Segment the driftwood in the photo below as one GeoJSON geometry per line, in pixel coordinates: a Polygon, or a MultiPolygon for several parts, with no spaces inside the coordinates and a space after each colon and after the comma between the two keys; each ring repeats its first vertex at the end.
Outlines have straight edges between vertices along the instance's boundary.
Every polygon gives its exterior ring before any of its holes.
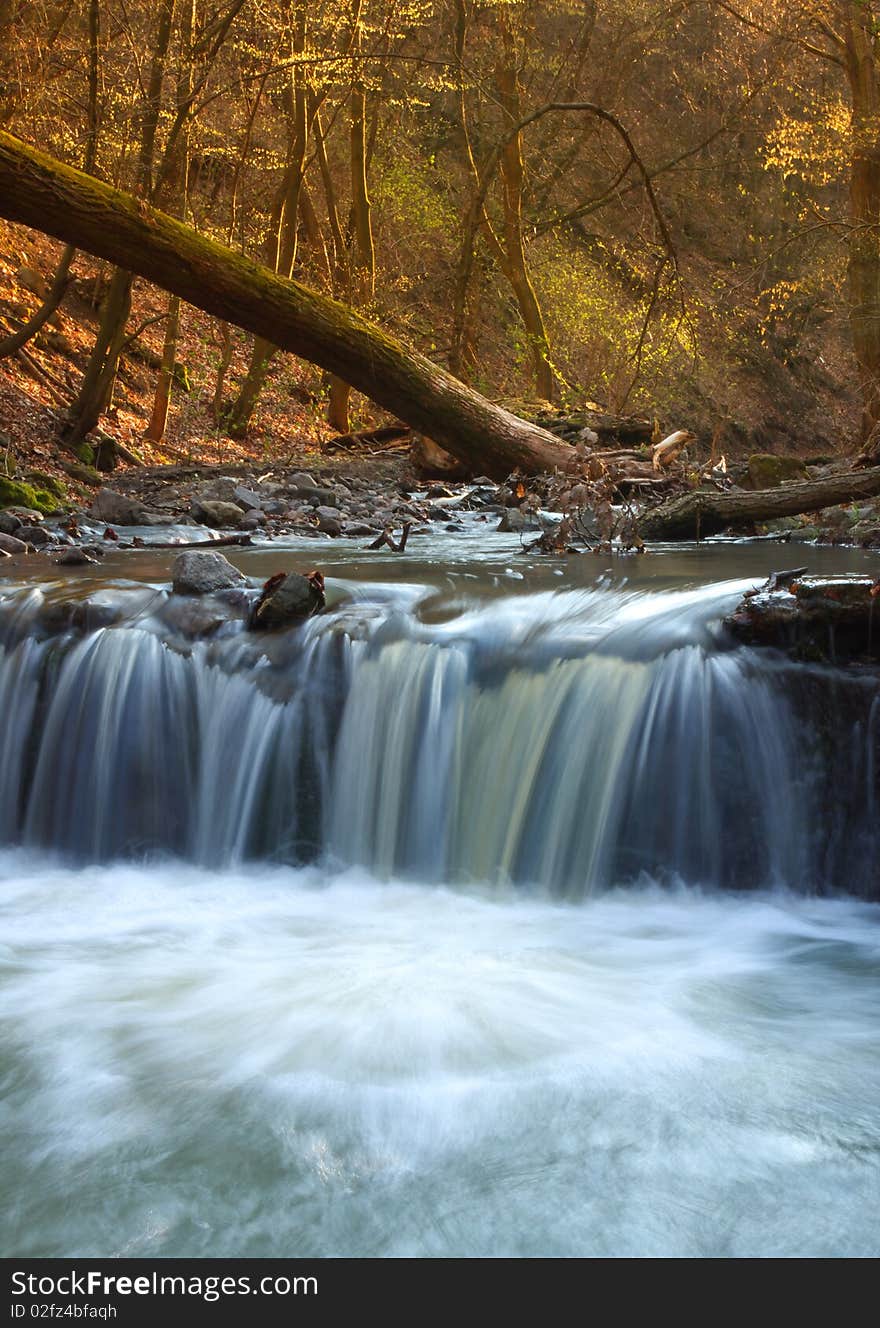
{"type": "Polygon", "coordinates": [[[696,491],[668,502],[646,513],[638,523],[639,534],[646,540],[692,540],[720,533],[728,529],[744,529],[761,522],[802,514],[880,494],[880,466],[871,469],[844,473],[813,481],[784,484],[772,489],[749,492],[738,490],[719,492],[696,491]]]}
{"type": "Polygon", "coordinates": [[[340,435],[330,439],[322,445],[322,451],[329,453],[336,451],[355,451],[368,448],[372,445],[388,445],[410,437],[411,431],[410,427],[404,424],[396,424],[374,429],[340,435]]]}
{"type": "Polygon", "coordinates": [[[386,527],[378,538],[366,547],[368,551],[375,551],[387,545],[393,552],[402,553],[405,549],[413,522],[408,520],[403,526],[399,542],[394,540],[391,526],[386,527]]]}
{"type": "Polygon", "coordinates": [[[658,471],[669,467],[673,464],[690,442],[695,440],[696,435],[687,430],[678,430],[663,439],[652,447],[652,462],[654,469],[658,471]]]}
{"type": "Polygon", "coordinates": [[[119,542],[116,547],[120,549],[142,548],[149,549],[175,549],[179,551],[209,551],[221,547],[246,546],[253,543],[250,534],[244,533],[191,544],[185,544],[178,541],[146,541],[137,536],[132,542],[119,542]]]}

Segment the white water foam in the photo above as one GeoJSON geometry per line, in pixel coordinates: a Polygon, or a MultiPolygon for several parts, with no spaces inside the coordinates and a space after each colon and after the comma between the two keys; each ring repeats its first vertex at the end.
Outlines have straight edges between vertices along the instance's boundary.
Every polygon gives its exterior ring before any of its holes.
{"type": "Polygon", "coordinates": [[[504,892],[467,892],[268,867],[222,875],[175,863],[74,870],[27,852],[1,855],[0,1062],[4,1082],[3,1253],[19,1255],[875,1255],[880,1214],[880,910],[876,905],[771,895],[738,897],[644,888],[610,894],[576,907],[504,892]]]}

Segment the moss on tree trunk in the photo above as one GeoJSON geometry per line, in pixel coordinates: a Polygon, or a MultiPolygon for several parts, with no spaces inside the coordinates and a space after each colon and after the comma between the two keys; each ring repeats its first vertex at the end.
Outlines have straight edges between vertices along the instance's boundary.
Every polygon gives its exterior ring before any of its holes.
{"type": "Polygon", "coordinates": [[[0,216],[45,232],[136,273],[211,314],[235,324],[333,372],[475,469],[502,476],[517,466],[531,473],[570,465],[575,452],[547,432],[494,405],[422,355],[407,348],[341,304],[294,281],[281,278],[140,201],[58,161],[0,131],[0,216]]]}

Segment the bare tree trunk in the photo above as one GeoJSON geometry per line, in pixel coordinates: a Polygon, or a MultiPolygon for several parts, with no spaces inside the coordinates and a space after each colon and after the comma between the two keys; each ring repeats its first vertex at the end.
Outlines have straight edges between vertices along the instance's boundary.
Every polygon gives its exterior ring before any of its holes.
{"type": "MultiPolygon", "coordinates": [[[[550,358],[549,341],[539,301],[529,274],[522,231],[522,205],[524,178],[521,133],[516,133],[505,142],[501,156],[500,169],[504,206],[504,269],[515,295],[528,340],[532,363],[533,382],[538,397],[550,401],[554,394],[554,376],[550,358]]],[[[521,92],[517,64],[515,40],[505,10],[498,10],[503,43],[503,56],[496,69],[496,85],[501,103],[512,126],[518,124],[522,118],[521,92]]]]}
{"type": "Polygon", "coordinates": [[[142,276],[210,314],[271,337],[275,344],[349,380],[356,388],[475,469],[502,476],[517,467],[530,473],[572,466],[577,454],[549,433],[494,405],[417,352],[411,351],[343,305],[292,280],[282,279],[130,196],[60,163],[0,130],[0,215],[65,240],[142,276]]]}
{"type": "MultiPolygon", "coordinates": [[[[161,443],[165,435],[170,408],[181,316],[181,303],[179,297],[171,295],[168,302],[162,355],[150,418],[144,437],[154,443],[161,443]]],[[[187,0],[181,36],[184,49],[182,56],[182,70],[178,80],[177,95],[177,108],[187,105],[193,89],[193,42],[195,23],[195,0],[187,0]]],[[[176,170],[169,171],[169,176],[176,177],[178,213],[183,220],[186,216],[189,179],[189,124],[186,120],[175,144],[176,170]]]]}
{"type": "Polygon", "coordinates": [[[222,416],[225,379],[232,359],[233,350],[232,339],[229,325],[227,321],[220,319],[217,323],[221,352],[215,380],[215,387],[211,410],[212,415],[215,421],[219,422],[222,416]]]}
{"type": "Polygon", "coordinates": [[[852,224],[849,243],[848,274],[851,328],[862,397],[862,439],[866,442],[880,422],[880,230],[880,85],[875,47],[876,41],[875,22],[870,6],[856,0],[843,0],[840,7],[845,47],[845,65],[850,87],[852,107],[851,116],[852,148],[850,187],[850,212],[852,224]]]}
{"type": "Polygon", "coordinates": [[[112,397],[119,355],[125,342],[125,329],[131,307],[132,273],[116,269],[113,275],[103,303],[97,336],[77,398],[71,407],[64,435],[67,444],[74,448],[96,427],[101,415],[107,408],[112,397]]]}
{"type": "MultiPolygon", "coordinates": [[[[340,220],[335,188],[332,180],[320,116],[316,111],[314,118],[315,146],[327,210],[333,254],[331,286],[334,296],[350,299],[351,284],[346,259],[346,245],[340,220]]],[[[328,393],[327,422],[339,433],[349,433],[349,419],[350,385],[343,379],[329,372],[325,376],[325,383],[328,393]]]]}
{"type": "Polygon", "coordinates": [[[165,435],[170,406],[180,322],[180,310],[181,302],[178,296],[172,295],[169,299],[161,362],[153,402],[150,419],[144,434],[145,439],[155,443],[161,443],[165,435]]]}
{"type": "Polygon", "coordinates": [[[66,245],[63,251],[50,289],[42,305],[19,331],[0,341],[0,360],[14,354],[34,338],[59,307],[70,283],[69,269],[77,250],[72,245],[66,245]]]}
{"type": "MultiPolygon", "coordinates": [[[[294,63],[290,80],[286,85],[284,96],[289,138],[288,160],[284,178],[276,203],[266,260],[273,270],[285,276],[291,276],[296,262],[300,201],[304,180],[309,131],[307,87],[301,65],[294,63]]],[[[257,336],[254,341],[248,370],[239,392],[226,417],[226,430],[231,437],[245,437],[255,407],[266,381],[269,369],[278,348],[267,338],[257,336]]],[[[298,2],[290,26],[290,51],[293,59],[304,51],[306,35],[306,5],[298,2]]]]}
{"type": "MultiPolygon", "coordinates": [[[[50,289],[42,305],[18,332],[0,342],[0,360],[15,353],[35,337],[58,309],[70,284],[70,269],[77,250],[68,244],[62,252],[50,289]]],[[[94,170],[97,154],[99,127],[98,91],[99,75],[100,15],[99,0],[89,0],[87,27],[88,33],[89,65],[87,115],[88,130],[83,166],[85,172],[90,173],[94,170]]],[[[17,0],[0,0],[0,40],[5,27],[15,20],[17,0]]]]}
{"type": "MultiPolygon", "coordinates": [[[[124,271],[114,273],[104,306],[96,340],[78,396],[71,408],[64,436],[68,444],[75,447],[94,429],[112,397],[119,355],[125,342],[125,328],[131,307],[132,275],[124,271]]],[[[141,138],[138,157],[137,188],[144,197],[151,197],[153,163],[160,112],[165,63],[173,25],[175,0],[160,0],[155,43],[151,60],[149,81],[141,116],[141,138]]]]}

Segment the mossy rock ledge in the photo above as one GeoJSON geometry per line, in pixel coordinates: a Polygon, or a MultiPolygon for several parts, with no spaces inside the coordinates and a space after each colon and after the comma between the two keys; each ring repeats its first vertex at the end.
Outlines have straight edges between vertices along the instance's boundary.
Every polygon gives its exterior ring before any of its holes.
{"type": "Polygon", "coordinates": [[[808,478],[805,464],[800,458],[789,456],[778,456],[770,454],[756,453],[749,457],[743,487],[756,491],[778,487],[785,483],[803,481],[808,478]]]}
{"type": "Polygon", "coordinates": [[[834,664],[880,662],[880,580],[863,575],[809,576],[803,568],[791,573],[776,573],[761,587],[746,594],[734,612],[725,621],[725,626],[738,641],[751,646],[776,648],[797,659],[834,664]]]}
{"type": "Polygon", "coordinates": [[[8,507],[22,507],[46,514],[57,510],[59,506],[59,498],[47,488],[37,487],[28,483],[0,476],[0,509],[8,507]]]}

